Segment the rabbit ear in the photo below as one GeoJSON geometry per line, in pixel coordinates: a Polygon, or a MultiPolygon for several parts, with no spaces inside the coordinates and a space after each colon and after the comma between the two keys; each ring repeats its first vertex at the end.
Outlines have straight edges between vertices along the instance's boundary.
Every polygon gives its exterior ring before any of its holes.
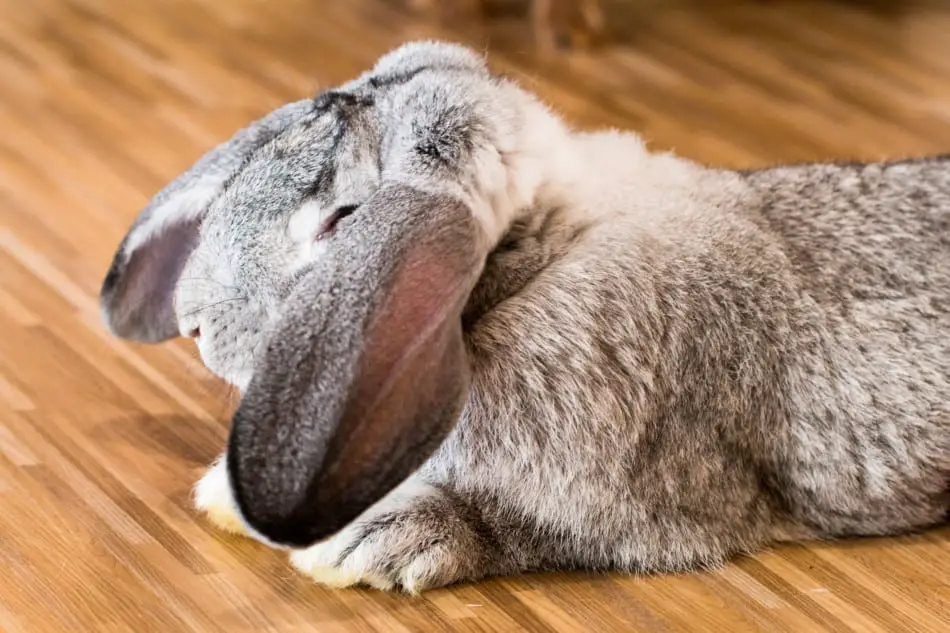
{"type": "Polygon", "coordinates": [[[466,204],[446,196],[426,193],[401,185],[384,184],[369,201],[339,225],[330,245],[334,249],[299,280],[233,420],[227,459],[231,484],[239,511],[250,528],[269,542],[302,547],[330,535],[350,522],[421,466],[452,429],[468,394],[469,371],[460,314],[484,264],[483,238],[466,204]]]}
{"type": "Polygon", "coordinates": [[[118,247],[100,291],[100,303],[104,321],[113,334],[122,338],[151,343],[160,342],[179,334],[173,307],[173,293],[187,258],[197,244],[201,222],[209,206],[221,193],[228,181],[250,155],[312,109],[312,100],[302,100],[279,108],[236,134],[230,139],[209,152],[157,194],[141,212],[118,247]]]}

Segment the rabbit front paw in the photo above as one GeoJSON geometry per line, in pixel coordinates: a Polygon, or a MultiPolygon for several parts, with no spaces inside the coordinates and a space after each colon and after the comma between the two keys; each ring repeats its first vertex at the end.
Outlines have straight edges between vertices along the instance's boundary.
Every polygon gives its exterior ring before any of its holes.
{"type": "Polygon", "coordinates": [[[248,536],[248,532],[237,512],[230,486],[223,454],[208,470],[195,487],[194,494],[194,504],[197,509],[207,516],[211,523],[218,528],[227,532],[244,536],[248,536]]]}
{"type": "Polygon", "coordinates": [[[455,506],[437,489],[424,483],[410,480],[356,521],[325,541],[291,554],[291,562],[297,569],[317,582],[335,588],[363,585],[386,591],[402,591],[413,594],[466,580],[474,580],[485,574],[483,548],[475,533],[455,506]]]}

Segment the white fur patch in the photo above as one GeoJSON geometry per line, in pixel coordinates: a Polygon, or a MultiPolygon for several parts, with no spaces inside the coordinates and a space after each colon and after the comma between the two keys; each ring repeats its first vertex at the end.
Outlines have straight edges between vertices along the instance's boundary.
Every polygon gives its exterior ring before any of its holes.
{"type": "Polygon", "coordinates": [[[311,200],[306,202],[293,212],[288,223],[287,232],[288,236],[295,246],[296,252],[290,263],[289,273],[292,274],[311,263],[325,251],[326,245],[325,241],[315,239],[325,221],[330,217],[332,210],[323,208],[318,202],[311,200]]]}
{"type": "Polygon", "coordinates": [[[194,490],[194,504],[196,508],[204,513],[215,526],[229,532],[246,535],[248,532],[236,508],[227,473],[225,458],[222,454],[199,481],[194,490]]]}

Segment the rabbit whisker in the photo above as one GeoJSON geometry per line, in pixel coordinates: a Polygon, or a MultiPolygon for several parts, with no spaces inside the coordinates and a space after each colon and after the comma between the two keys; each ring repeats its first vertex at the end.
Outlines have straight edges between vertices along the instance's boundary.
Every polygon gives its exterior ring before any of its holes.
{"type": "Polygon", "coordinates": [[[207,304],[201,307],[181,315],[183,317],[193,316],[211,308],[227,303],[235,301],[245,301],[247,297],[236,297],[221,300],[207,304]]]}

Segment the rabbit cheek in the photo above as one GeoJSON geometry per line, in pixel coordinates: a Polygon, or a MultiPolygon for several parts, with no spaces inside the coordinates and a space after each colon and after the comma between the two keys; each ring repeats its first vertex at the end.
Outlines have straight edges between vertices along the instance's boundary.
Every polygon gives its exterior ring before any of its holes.
{"type": "Polygon", "coordinates": [[[243,392],[249,383],[253,374],[254,359],[260,346],[260,335],[257,327],[239,319],[211,324],[211,331],[201,336],[197,343],[204,364],[213,372],[227,382],[237,387],[243,392]]]}
{"type": "Polygon", "coordinates": [[[192,336],[204,365],[213,373],[227,382],[243,390],[250,381],[255,357],[261,342],[260,326],[257,319],[259,313],[247,299],[231,301],[214,297],[203,297],[190,312],[201,311],[196,315],[190,315],[182,318],[182,331],[187,335],[195,331],[198,336],[192,336]]]}

